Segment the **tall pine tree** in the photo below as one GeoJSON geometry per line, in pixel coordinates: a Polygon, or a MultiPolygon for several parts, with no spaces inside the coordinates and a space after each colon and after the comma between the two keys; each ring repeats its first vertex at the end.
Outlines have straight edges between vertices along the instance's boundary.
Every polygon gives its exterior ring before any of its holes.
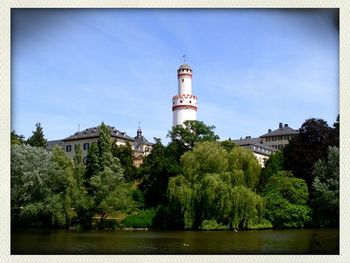
{"type": "Polygon", "coordinates": [[[47,141],[44,136],[43,129],[40,122],[36,123],[36,130],[34,131],[32,136],[28,138],[27,143],[32,146],[36,147],[40,147],[45,148],[47,145],[47,141]]]}
{"type": "Polygon", "coordinates": [[[96,210],[95,212],[100,215],[100,224],[112,212],[117,209],[121,209],[129,206],[132,202],[131,196],[126,189],[124,182],[124,171],[118,158],[112,156],[112,140],[109,128],[102,122],[99,128],[99,138],[97,144],[92,144],[89,150],[87,165],[87,175],[86,179],[89,180],[89,188],[90,192],[93,196],[93,200],[96,210]]]}

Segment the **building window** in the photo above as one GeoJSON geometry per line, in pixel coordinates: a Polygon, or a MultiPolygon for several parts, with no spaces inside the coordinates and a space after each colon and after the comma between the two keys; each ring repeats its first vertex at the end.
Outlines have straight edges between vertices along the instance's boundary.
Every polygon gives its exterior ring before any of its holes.
{"type": "Polygon", "coordinates": [[[89,143],[84,143],[83,148],[84,150],[88,150],[89,148],[89,143]]]}
{"type": "Polygon", "coordinates": [[[184,79],[182,79],[182,82],[184,82],[184,79]]]}
{"type": "Polygon", "coordinates": [[[72,148],[71,145],[66,145],[66,152],[71,152],[72,148]]]}
{"type": "Polygon", "coordinates": [[[83,157],[83,163],[86,164],[87,162],[87,157],[83,157]]]}
{"type": "Polygon", "coordinates": [[[180,100],[180,104],[181,103],[184,101],[180,100]]]}

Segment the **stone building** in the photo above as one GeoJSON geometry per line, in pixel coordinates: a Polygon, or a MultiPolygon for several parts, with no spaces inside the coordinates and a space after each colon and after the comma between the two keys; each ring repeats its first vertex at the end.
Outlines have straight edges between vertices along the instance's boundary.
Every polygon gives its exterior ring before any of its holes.
{"type": "MultiPolygon", "coordinates": [[[[79,145],[82,149],[84,162],[86,162],[88,150],[92,143],[97,143],[99,136],[99,131],[98,127],[92,127],[76,133],[62,140],[48,141],[47,148],[49,151],[55,146],[61,147],[67,155],[72,159],[74,155],[74,149],[75,145],[79,145]]],[[[128,143],[130,144],[134,152],[134,164],[139,166],[142,162],[144,156],[148,155],[151,151],[153,143],[151,143],[142,135],[142,131],[139,126],[139,128],[137,131],[137,136],[133,138],[129,136],[124,132],[122,132],[114,127],[108,126],[107,124],[107,128],[109,129],[113,142],[118,145],[125,145],[128,143]]]]}
{"type": "Polygon", "coordinates": [[[268,133],[256,138],[252,138],[248,136],[243,139],[241,138],[237,140],[233,140],[234,143],[238,145],[252,150],[254,154],[259,162],[259,163],[263,168],[265,162],[269,157],[272,153],[278,150],[282,150],[289,142],[292,138],[298,134],[298,131],[291,128],[287,124],[279,123],[279,128],[273,131],[269,128],[268,133]]]}
{"type": "Polygon", "coordinates": [[[298,134],[298,130],[295,130],[289,127],[288,124],[279,123],[279,128],[275,130],[268,129],[268,133],[265,134],[259,137],[261,138],[263,143],[270,146],[280,150],[284,148],[289,142],[292,138],[298,134]]]}

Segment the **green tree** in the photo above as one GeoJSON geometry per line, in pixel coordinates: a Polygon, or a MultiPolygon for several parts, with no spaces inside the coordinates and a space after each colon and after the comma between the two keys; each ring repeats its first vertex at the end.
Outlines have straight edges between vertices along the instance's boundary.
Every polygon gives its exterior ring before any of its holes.
{"type": "Polygon", "coordinates": [[[229,151],[233,149],[236,145],[231,139],[230,137],[229,140],[226,140],[221,142],[221,146],[226,150],[229,151]]]}
{"type": "Polygon", "coordinates": [[[187,151],[191,150],[196,142],[217,140],[219,138],[213,131],[215,127],[206,125],[202,122],[198,121],[185,121],[183,125],[179,125],[173,128],[168,134],[168,135],[172,140],[166,147],[162,145],[161,141],[155,138],[156,143],[153,147],[151,154],[146,157],[139,170],[139,175],[142,179],[141,187],[142,187],[144,193],[146,205],[154,207],[158,205],[163,205],[163,209],[157,209],[157,211],[170,211],[175,207],[164,207],[168,202],[167,191],[168,179],[181,173],[182,169],[180,163],[181,156],[187,151]]]}
{"type": "Polygon", "coordinates": [[[73,163],[65,154],[61,148],[55,147],[51,153],[40,147],[33,147],[29,145],[14,145],[12,150],[11,165],[11,200],[13,224],[36,225],[36,224],[48,226],[69,227],[71,224],[71,220],[77,217],[76,210],[83,205],[81,190],[76,181],[74,176],[73,163]]]}
{"type": "Polygon", "coordinates": [[[310,215],[312,210],[306,204],[309,195],[306,183],[303,179],[295,178],[290,172],[280,171],[276,174],[269,178],[263,192],[263,195],[266,201],[266,218],[271,221],[274,227],[281,228],[286,228],[303,227],[305,223],[309,222],[311,219],[310,215]]]}
{"type": "Polygon", "coordinates": [[[54,166],[51,160],[51,154],[42,148],[33,147],[29,145],[13,145],[11,151],[11,209],[12,223],[16,225],[21,223],[26,224],[33,224],[41,220],[45,210],[45,198],[50,195],[51,177],[54,171],[54,166]]]}
{"type": "Polygon", "coordinates": [[[82,187],[83,187],[83,183],[85,171],[85,166],[83,162],[83,153],[81,148],[79,144],[76,144],[74,148],[74,155],[73,159],[74,169],[74,175],[76,179],[79,186],[82,187]]]}
{"type": "Polygon", "coordinates": [[[333,145],[339,148],[340,129],[340,116],[338,113],[338,115],[335,122],[334,121],[333,127],[333,131],[332,138],[334,141],[330,144],[333,145]]]}
{"type": "Polygon", "coordinates": [[[24,143],[25,141],[25,137],[22,135],[17,135],[15,131],[12,131],[11,134],[11,145],[16,144],[16,145],[20,145],[24,143]]]}
{"type": "Polygon", "coordinates": [[[43,129],[39,121],[36,125],[36,130],[34,131],[32,136],[28,138],[27,143],[32,146],[37,147],[39,147],[46,148],[47,144],[47,141],[44,136],[43,129]]]}
{"type": "Polygon", "coordinates": [[[168,194],[171,206],[178,207],[178,213],[183,216],[183,221],[185,229],[196,229],[202,226],[203,222],[212,222],[213,220],[217,223],[226,225],[232,228],[248,228],[262,219],[264,211],[264,200],[247,187],[253,187],[261,169],[255,169],[257,161],[254,155],[247,154],[246,149],[239,147],[234,147],[228,152],[217,142],[202,142],[196,144],[192,151],[186,152],[181,158],[181,163],[183,167],[183,174],[169,179],[168,190],[168,194]]]}
{"type": "Polygon", "coordinates": [[[102,122],[98,129],[99,129],[99,135],[97,144],[98,148],[99,158],[100,170],[104,170],[105,167],[108,167],[113,168],[115,159],[113,158],[112,151],[112,140],[110,132],[107,126],[102,122]]]}
{"type": "Polygon", "coordinates": [[[173,177],[169,179],[168,189],[168,193],[169,199],[173,206],[178,207],[182,210],[178,211],[183,215],[184,221],[184,227],[187,229],[191,229],[193,226],[195,218],[195,211],[193,199],[195,196],[193,192],[192,186],[185,177],[180,175],[180,176],[173,177]]]}
{"type": "Polygon", "coordinates": [[[88,150],[86,165],[85,180],[87,184],[92,176],[101,169],[99,159],[99,152],[97,143],[92,143],[88,150]]]}
{"type": "Polygon", "coordinates": [[[230,218],[230,223],[233,228],[239,228],[244,229],[249,228],[257,223],[261,223],[263,219],[265,212],[265,202],[263,198],[249,189],[243,186],[236,186],[232,188],[231,198],[232,206],[230,214],[231,220],[230,218]]]}
{"type": "Polygon", "coordinates": [[[72,160],[66,155],[62,149],[58,147],[54,147],[52,154],[52,159],[54,166],[54,172],[52,173],[51,180],[52,185],[50,195],[46,196],[46,207],[47,211],[51,214],[52,225],[63,225],[67,227],[71,226],[71,220],[77,216],[76,209],[78,208],[80,200],[80,190],[77,183],[76,179],[74,176],[74,168],[72,160]]]}
{"type": "Polygon", "coordinates": [[[131,146],[129,142],[125,145],[121,145],[113,144],[112,151],[113,156],[118,158],[119,159],[123,169],[124,169],[125,178],[129,181],[136,179],[137,175],[137,170],[133,162],[133,151],[131,146]]]}
{"type": "Polygon", "coordinates": [[[169,178],[181,172],[181,167],[177,158],[174,153],[176,151],[174,143],[166,147],[162,144],[160,139],[155,138],[155,143],[150,154],[146,157],[143,163],[140,168],[139,174],[142,179],[141,188],[143,190],[145,201],[146,206],[151,207],[156,207],[157,205],[164,204],[168,203],[167,192],[167,187],[169,178]]]}
{"type": "Polygon", "coordinates": [[[222,148],[218,142],[204,142],[198,144],[193,150],[185,153],[181,158],[181,162],[185,174],[187,179],[192,183],[193,183],[201,179],[201,177],[209,173],[221,173],[227,171],[228,167],[228,154],[226,150],[222,148]]]}
{"type": "Polygon", "coordinates": [[[125,183],[123,183],[123,178],[122,169],[117,173],[113,172],[109,167],[105,167],[102,171],[99,172],[91,178],[91,184],[94,190],[94,194],[93,199],[96,211],[100,216],[100,223],[112,212],[118,209],[125,209],[132,206],[133,202],[131,195],[131,193],[128,189],[125,183]]]}
{"type": "Polygon", "coordinates": [[[88,195],[88,191],[87,186],[89,186],[89,180],[86,181],[86,176],[85,178],[86,170],[85,166],[83,162],[83,153],[80,145],[76,144],[74,148],[75,152],[73,159],[74,173],[74,178],[76,181],[77,186],[77,190],[76,194],[79,198],[79,205],[75,209],[77,217],[73,218],[74,222],[78,222],[81,227],[86,228],[90,228],[92,221],[91,219],[94,214],[93,205],[91,197],[88,195]]]}
{"type": "Polygon", "coordinates": [[[282,151],[278,151],[274,153],[266,160],[265,166],[261,171],[261,172],[258,189],[260,193],[261,192],[265,186],[270,177],[274,175],[278,172],[283,170],[284,168],[284,159],[282,151]]]}
{"type": "Polygon", "coordinates": [[[181,145],[183,149],[189,150],[193,148],[196,142],[209,141],[214,141],[219,139],[219,136],[214,133],[215,126],[206,126],[203,122],[194,120],[187,120],[182,125],[178,125],[172,128],[172,130],[168,132],[168,137],[174,142],[176,142],[181,145]]]}
{"type": "Polygon", "coordinates": [[[261,168],[256,158],[251,150],[241,147],[234,147],[229,153],[228,157],[229,165],[229,171],[243,171],[245,186],[252,189],[256,189],[259,179],[261,168]]]}
{"type": "Polygon", "coordinates": [[[335,141],[334,138],[334,133],[331,127],[328,126],[327,122],[321,119],[316,119],[312,118],[305,121],[299,130],[299,134],[292,139],[289,144],[285,147],[283,152],[284,158],[285,170],[291,170],[294,175],[305,180],[308,186],[310,192],[312,189],[313,174],[312,174],[314,163],[320,159],[324,159],[327,157],[328,147],[333,145],[335,141]]]}
{"type": "Polygon", "coordinates": [[[336,147],[329,147],[327,159],[325,160],[320,160],[316,162],[313,173],[314,178],[312,186],[314,190],[313,193],[313,197],[311,205],[314,209],[315,214],[314,219],[320,226],[339,226],[339,149],[336,147]]]}
{"type": "Polygon", "coordinates": [[[87,176],[89,178],[90,194],[91,192],[96,211],[100,216],[100,223],[113,211],[117,209],[122,209],[132,204],[131,191],[126,191],[127,188],[124,182],[124,171],[118,158],[114,157],[112,153],[112,144],[113,142],[108,128],[103,122],[99,127],[99,138],[96,146],[92,145],[88,155],[87,176]]]}

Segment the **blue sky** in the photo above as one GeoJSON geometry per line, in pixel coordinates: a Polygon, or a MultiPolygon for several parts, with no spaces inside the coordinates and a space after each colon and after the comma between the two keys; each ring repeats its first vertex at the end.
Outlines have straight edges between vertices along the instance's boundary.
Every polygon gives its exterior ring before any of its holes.
{"type": "Polygon", "coordinates": [[[335,11],[324,9],[301,10],[295,9],[13,9],[12,14],[12,44],[11,129],[28,138],[35,128],[35,122],[41,122],[48,140],[62,139],[80,130],[99,125],[102,121],[134,137],[140,120],[143,133],[150,141],[156,136],[167,142],[166,135],[172,124],[171,97],[177,94],[177,78],[176,71],[183,62],[182,54],[186,54],[186,61],[193,70],[193,94],[198,96],[199,105],[197,118],[209,125],[215,125],[217,134],[223,139],[263,135],[269,128],[276,129],[279,122],[286,123],[297,130],[308,117],[322,118],[332,125],[339,111],[339,33],[335,21],[335,11]]]}

